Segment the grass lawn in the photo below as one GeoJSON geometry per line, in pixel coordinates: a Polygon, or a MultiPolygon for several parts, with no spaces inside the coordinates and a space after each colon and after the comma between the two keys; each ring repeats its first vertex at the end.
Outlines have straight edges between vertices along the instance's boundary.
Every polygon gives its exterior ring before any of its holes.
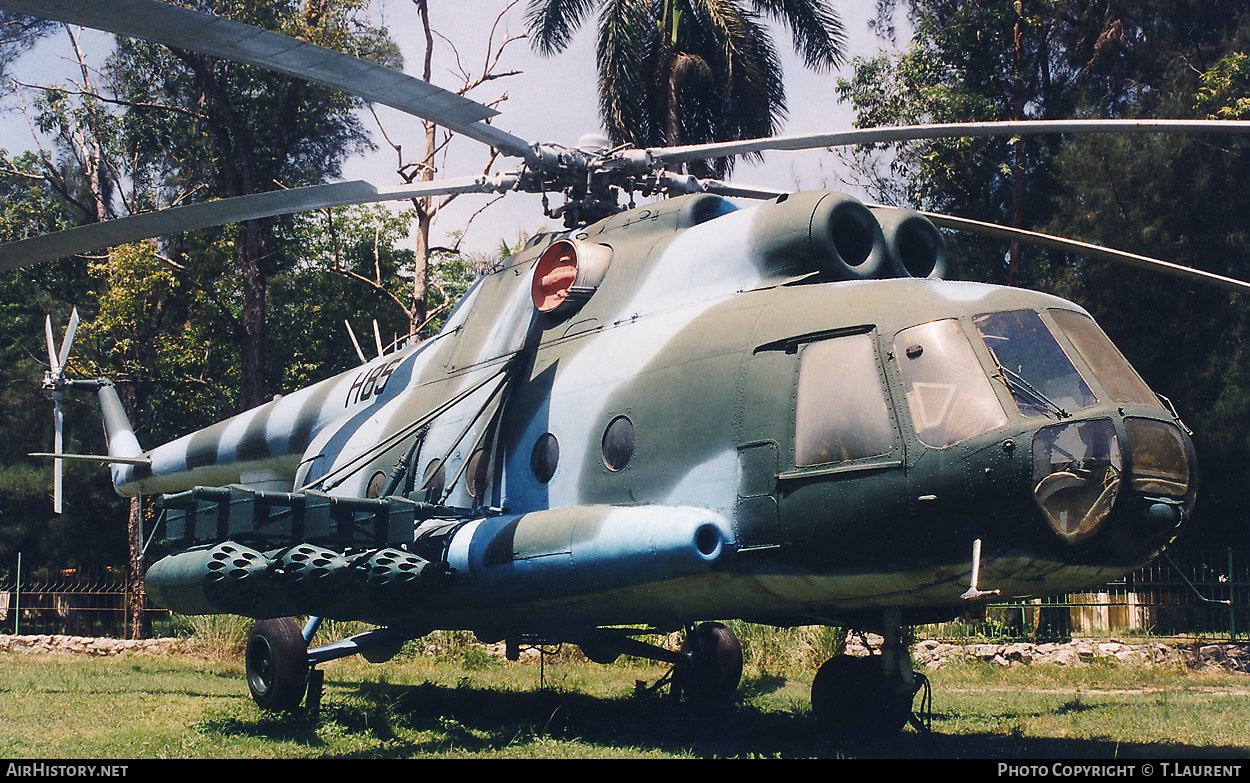
{"type": "Polygon", "coordinates": [[[821,757],[912,758],[1250,758],[1250,676],[1107,665],[1002,667],[977,663],[959,664],[928,672],[934,697],[931,734],[908,728],[893,738],[869,742],[827,736],[809,716],[810,676],[785,676],[761,670],[747,671],[735,703],[715,709],[676,704],[658,693],[638,695],[636,683],[653,684],[666,670],[656,665],[629,663],[604,666],[562,658],[544,664],[502,662],[479,652],[454,656],[406,656],[375,666],[351,658],[325,665],[325,692],[318,721],[263,712],[250,701],[239,662],[180,656],[125,655],[107,658],[22,654],[0,654],[0,757],[106,759],[167,758],[470,757],[518,758],[821,757]]]}

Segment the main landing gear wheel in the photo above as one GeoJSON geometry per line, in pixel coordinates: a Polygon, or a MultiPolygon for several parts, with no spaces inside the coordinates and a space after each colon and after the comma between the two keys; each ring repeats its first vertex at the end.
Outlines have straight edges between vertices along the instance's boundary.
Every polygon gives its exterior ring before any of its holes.
{"type": "Polygon", "coordinates": [[[688,630],[681,651],[690,655],[688,661],[675,665],[672,682],[672,695],[691,701],[705,703],[725,701],[731,699],[737,688],[742,674],[743,660],[741,645],[731,630],[721,623],[705,622],[688,630]]]}
{"type": "Polygon", "coordinates": [[[881,737],[891,735],[901,730],[910,717],[914,691],[894,683],[884,674],[881,656],[858,657],[849,655],[840,655],[826,661],[818,671],[812,685],[811,700],[814,718],[838,736],[881,737]]]}
{"type": "Polygon", "coordinates": [[[258,621],[250,631],[245,653],[246,674],[249,690],[253,699],[260,708],[278,711],[290,711],[298,708],[303,698],[307,684],[308,670],[307,645],[299,625],[293,617],[258,621]]]}

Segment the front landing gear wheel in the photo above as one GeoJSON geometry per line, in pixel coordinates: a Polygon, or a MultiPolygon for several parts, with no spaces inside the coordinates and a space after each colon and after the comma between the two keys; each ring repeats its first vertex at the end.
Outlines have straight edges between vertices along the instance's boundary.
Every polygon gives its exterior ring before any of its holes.
{"type": "Polygon", "coordinates": [[[724,625],[716,622],[705,622],[688,631],[681,650],[690,656],[688,661],[677,664],[673,671],[672,694],[690,701],[706,703],[729,700],[735,692],[742,674],[743,660],[741,645],[733,632],[724,625]]]}
{"type": "Polygon", "coordinates": [[[858,657],[849,655],[840,655],[826,661],[818,671],[812,685],[811,699],[813,715],[823,725],[839,736],[881,737],[898,733],[907,722],[911,714],[911,705],[914,691],[899,692],[883,674],[881,656],[858,657]]]}
{"type": "Polygon", "coordinates": [[[279,711],[291,711],[298,707],[304,696],[308,674],[307,645],[299,625],[294,619],[289,617],[260,621],[254,624],[249,635],[245,653],[246,674],[249,690],[253,699],[261,708],[279,711]]]}

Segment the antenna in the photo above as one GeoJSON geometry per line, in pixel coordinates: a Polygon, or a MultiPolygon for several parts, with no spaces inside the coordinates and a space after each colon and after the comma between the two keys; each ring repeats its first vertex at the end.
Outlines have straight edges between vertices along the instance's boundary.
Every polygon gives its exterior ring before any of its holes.
{"type": "Polygon", "coordinates": [[[375,338],[375,342],[377,350],[377,356],[380,357],[383,355],[384,351],[379,329],[378,321],[373,318],[373,329],[375,338]]]}
{"type": "MultiPolygon", "coordinates": [[[[79,323],[79,315],[74,307],[59,352],[55,347],[51,317],[47,316],[45,322],[45,334],[48,351],[50,369],[45,375],[43,387],[52,391],[54,403],[54,454],[63,454],[63,414],[62,405],[64,389],[67,384],[65,377],[66,364],[79,323]]],[[[55,513],[60,514],[63,508],[63,460],[55,457],[54,464],[53,507],[55,513]]]]}
{"type": "Polygon", "coordinates": [[[359,358],[362,364],[368,363],[365,357],[357,339],[350,325],[349,321],[345,320],[344,323],[352,343],[359,358]]]}
{"type": "Polygon", "coordinates": [[[987,596],[1000,594],[1000,590],[996,590],[984,591],[980,590],[978,585],[981,560],[982,541],[979,538],[974,540],[973,544],[972,559],[972,568],[970,586],[968,590],[959,597],[965,600],[971,600],[987,596]]]}

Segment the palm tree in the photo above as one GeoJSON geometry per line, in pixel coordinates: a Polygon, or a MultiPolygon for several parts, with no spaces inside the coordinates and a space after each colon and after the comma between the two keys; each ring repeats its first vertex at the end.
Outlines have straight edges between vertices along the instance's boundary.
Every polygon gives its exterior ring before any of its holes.
{"type": "MultiPolygon", "coordinates": [[[[612,143],[641,147],[692,144],[776,135],[787,110],[780,61],[764,18],[780,22],[793,35],[793,45],[809,67],[822,72],[842,63],[845,38],[839,17],[826,0],[529,0],[525,22],[534,48],[545,57],[561,52],[588,15],[599,8],[597,59],[601,116],[612,143]]],[[[732,160],[723,159],[690,166],[695,175],[724,177],[732,167],[732,160]]]]}

